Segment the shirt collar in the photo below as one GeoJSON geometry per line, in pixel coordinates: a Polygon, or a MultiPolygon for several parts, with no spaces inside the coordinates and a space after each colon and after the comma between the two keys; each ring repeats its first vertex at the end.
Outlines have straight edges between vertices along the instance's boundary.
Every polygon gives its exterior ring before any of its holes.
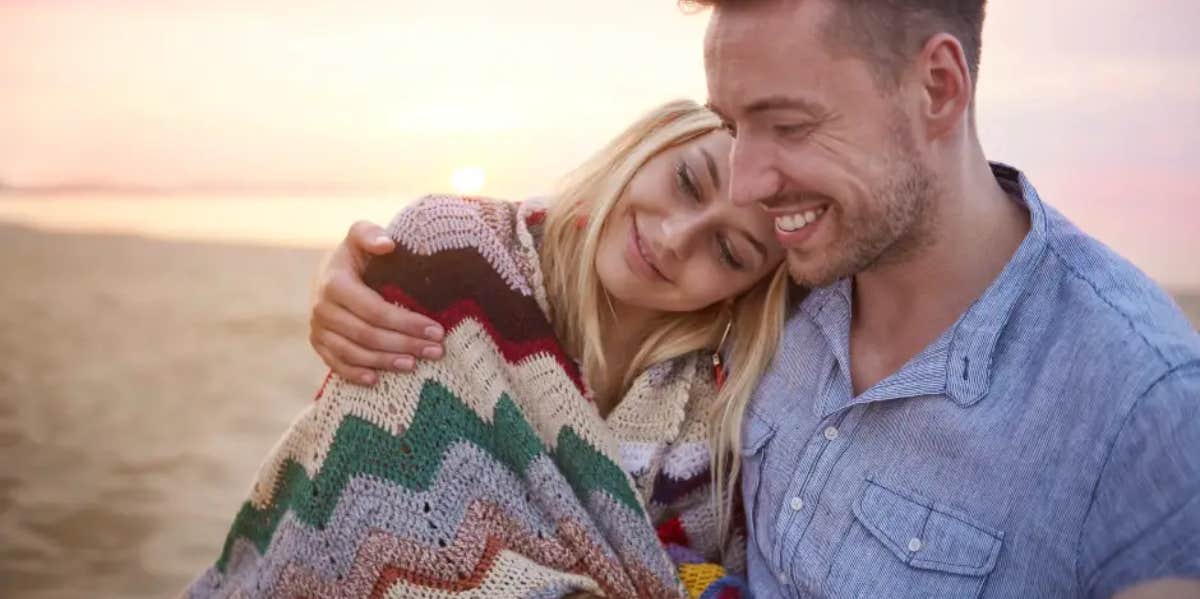
{"type": "Polygon", "coordinates": [[[972,405],[986,396],[992,379],[995,352],[998,340],[1009,323],[1013,310],[1027,288],[1045,253],[1047,246],[1047,217],[1045,207],[1036,190],[1024,174],[1014,167],[999,163],[992,163],[992,170],[999,184],[1010,196],[1022,202],[1030,216],[1030,230],[1006,266],[984,293],[959,319],[952,328],[948,354],[946,392],[956,403],[965,406],[972,405]]]}
{"type": "MultiPolygon", "coordinates": [[[[957,404],[965,407],[976,403],[986,396],[991,383],[994,353],[999,339],[1008,322],[1014,307],[1026,289],[1047,247],[1047,218],[1044,205],[1035,189],[1020,170],[1001,163],[992,163],[991,168],[999,184],[1016,201],[1021,201],[1030,215],[1030,230],[1006,266],[979,299],[975,301],[947,332],[902,368],[903,377],[889,377],[854,400],[854,404],[943,392],[957,404]]],[[[851,279],[843,279],[829,286],[811,291],[800,307],[822,331],[842,367],[844,375],[848,377],[848,335],[852,295],[851,279]]]]}

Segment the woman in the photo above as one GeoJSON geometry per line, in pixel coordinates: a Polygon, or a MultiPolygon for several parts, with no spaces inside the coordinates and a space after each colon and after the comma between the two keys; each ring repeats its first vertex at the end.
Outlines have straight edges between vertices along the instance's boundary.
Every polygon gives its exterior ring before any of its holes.
{"type": "Polygon", "coordinates": [[[333,376],[269,458],[229,535],[220,561],[193,585],[192,594],[265,594],[435,596],[553,596],[581,592],[620,596],[677,596],[702,587],[720,576],[719,567],[691,562],[722,559],[736,570],[743,544],[728,532],[736,461],[729,459],[747,398],[769,359],[782,321],[787,280],[769,219],[753,208],[738,208],[723,199],[730,140],[716,116],[692,102],[679,101],[651,111],[581,168],[552,202],[515,204],[466,198],[428,198],[401,213],[389,228],[397,249],[369,265],[364,280],[386,298],[437,320],[446,330],[444,359],[418,365],[413,373],[386,373],[373,388],[358,387],[333,376]],[[719,354],[737,366],[725,381],[719,354]],[[690,550],[664,550],[658,539],[690,550]]]}

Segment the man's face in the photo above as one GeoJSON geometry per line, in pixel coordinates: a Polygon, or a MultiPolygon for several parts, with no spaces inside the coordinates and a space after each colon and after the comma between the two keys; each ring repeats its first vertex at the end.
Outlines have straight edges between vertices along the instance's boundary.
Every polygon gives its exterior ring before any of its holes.
{"type": "Polygon", "coordinates": [[[870,65],[860,56],[834,56],[820,30],[833,6],[829,0],[765,0],[716,9],[710,23],[705,50],[710,105],[735,131],[730,192],[735,204],[757,203],[775,217],[775,235],[788,253],[789,270],[799,285],[821,287],[886,261],[897,261],[929,241],[935,180],[924,163],[901,85],[891,90],[874,80],[870,65]]]}

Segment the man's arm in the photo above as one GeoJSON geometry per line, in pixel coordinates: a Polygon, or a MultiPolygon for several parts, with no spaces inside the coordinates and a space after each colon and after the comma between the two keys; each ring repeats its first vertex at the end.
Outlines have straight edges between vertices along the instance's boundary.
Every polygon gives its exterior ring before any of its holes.
{"type": "Polygon", "coordinates": [[[444,332],[435,321],[388,302],[363,282],[362,277],[370,257],[391,253],[396,246],[384,229],[370,222],[358,221],[350,228],[345,238],[325,260],[315,280],[310,325],[310,343],[324,362],[337,374],[349,382],[372,386],[377,380],[376,370],[412,370],[417,359],[440,359],[443,351],[441,343],[444,332]]]}
{"type": "Polygon", "coordinates": [[[1104,598],[1194,597],[1200,581],[1200,360],[1179,366],[1161,376],[1137,401],[1121,426],[1099,479],[1080,539],[1079,554],[1080,582],[1086,597],[1104,598]]]}

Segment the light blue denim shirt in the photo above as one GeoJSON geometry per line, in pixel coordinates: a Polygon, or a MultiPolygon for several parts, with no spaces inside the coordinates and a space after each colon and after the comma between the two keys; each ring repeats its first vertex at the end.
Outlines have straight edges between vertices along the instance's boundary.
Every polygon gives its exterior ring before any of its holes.
{"type": "Polygon", "coordinates": [[[1009,166],[993,165],[996,177],[1015,199],[1021,197],[1031,216],[1030,232],[999,277],[973,306],[940,338],[901,369],[857,397],[853,394],[847,362],[852,290],[848,280],[811,293],[789,317],[773,368],[759,385],[745,419],[743,492],[749,527],[749,580],[756,597],[923,598],[1107,597],[1135,582],[1169,576],[1200,577],[1200,338],[1175,304],[1145,275],[1044,204],[1022,174],[1009,166]]]}

